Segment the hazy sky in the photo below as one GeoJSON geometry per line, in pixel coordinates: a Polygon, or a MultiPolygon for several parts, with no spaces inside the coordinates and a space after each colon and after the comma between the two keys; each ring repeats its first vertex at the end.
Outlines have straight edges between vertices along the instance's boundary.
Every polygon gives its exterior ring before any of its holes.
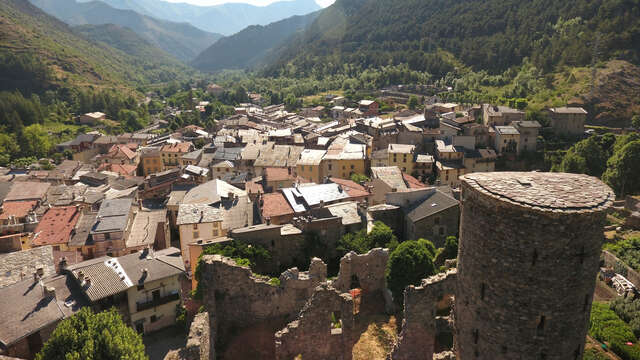
{"type": "MultiPolygon", "coordinates": [[[[277,1],[284,1],[282,0],[164,0],[171,2],[181,2],[188,3],[196,5],[216,5],[224,3],[232,2],[247,3],[259,6],[264,6],[277,1]]],[[[320,6],[325,7],[330,5],[336,0],[315,0],[320,6]]]]}

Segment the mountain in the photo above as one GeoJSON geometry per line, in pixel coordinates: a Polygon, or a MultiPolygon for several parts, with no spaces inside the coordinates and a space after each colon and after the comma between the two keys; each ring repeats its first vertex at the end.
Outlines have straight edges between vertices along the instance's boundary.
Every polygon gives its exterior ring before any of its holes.
{"type": "Polygon", "coordinates": [[[277,61],[268,68],[268,75],[287,74],[287,69],[295,69],[295,76],[330,74],[343,71],[345,63],[357,69],[378,68],[391,64],[407,63],[411,70],[427,71],[439,77],[461,66],[467,66],[474,70],[484,70],[493,74],[499,74],[527,58],[538,68],[547,72],[564,65],[571,66],[588,65],[592,60],[592,55],[597,52],[599,60],[618,58],[638,64],[640,57],[640,3],[636,0],[446,0],[338,0],[327,8],[306,31],[281,49],[277,61]]]}
{"type": "Polygon", "coordinates": [[[201,29],[211,32],[231,35],[251,25],[265,25],[297,15],[305,15],[318,10],[322,8],[313,0],[303,0],[279,1],[263,7],[240,3],[229,3],[213,6],[199,6],[182,3],[172,3],[160,0],[102,0],[115,8],[132,10],[142,14],[160,19],[183,22],[187,22],[201,29]]]}
{"type": "Polygon", "coordinates": [[[273,50],[296,33],[303,30],[316,19],[320,11],[303,16],[295,16],[265,26],[253,25],[231,36],[222,38],[195,58],[190,64],[198,69],[205,71],[213,71],[225,69],[237,69],[250,67],[260,64],[271,54],[273,50]]]}
{"type": "Polygon", "coordinates": [[[64,23],[48,15],[27,1],[21,0],[1,0],[0,5],[0,90],[11,90],[19,89],[25,92],[38,91],[54,86],[132,87],[142,84],[161,82],[184,78],[191,71],[186,66],[179,64],[174,60],[167,60],[168,56],[143,58],[133,56],[100,42],[94,42],[77,33],[64,23]]]}
{"type": "Polygon", "coordinates": [[[71,25],[94,25],[113,24],[130,29],[149,42],[177,58],[185,62],[190,60],[219,39],[222,35],[206,32],[186,23],[180,23],[164,20],[160,20],[129,10],[116,9],[101,1],[95,1],[78,3],[74,0],[31,0],[32,3],[46,12],[71,25]]]}

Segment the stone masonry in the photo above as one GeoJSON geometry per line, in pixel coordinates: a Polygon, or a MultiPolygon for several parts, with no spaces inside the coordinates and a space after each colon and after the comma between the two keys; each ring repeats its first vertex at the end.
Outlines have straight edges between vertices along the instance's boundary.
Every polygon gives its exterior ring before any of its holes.
{"type": "Polygon", "coordinates": [[[290,323],[282,330],[276,333],[276,360],[291,360],[300,354],[304,360],[323,360],[327,359],[340,360],[350,360],[355,339],[354,322],[354,307],[353,300],[350,294],[341,292],[326,284],[318,286],[311,298],[304,307],[296,320],[290,323]]]}
{"type": "Polygon", "coordinates": [[[381,295],[386,289],[386,282],[385,273],[389,256],[389,249],[375,248],[365,254],[359,255],[355,252],[351,252],[342,257],[340,261],[340,268],[338,276],[332,283],[333,287],[342,292],[347,292],[354,288],[361,288],[365,297],[371,295],[381,295]]]}
{"type": "Polygon", "coordinates": [[[500,172],[496,173],[476,173],[462,176],[462,206],[458,268],[458,281],[455,302],[455,346],[458,359],[489,359],[496,360],[519,359],[576,360],[582,358],[603,237],[602,232],[605,220],[605,211],[612,205],[614,195],[611,189],[595,178],[577,174],[500,172]]]}
{"type": "Polygon", "coordinates": [[[434,354],[438,329],[438,321],[443,319],[437,318],[436,311],[439,304],[456,294],[457,278],[456,268],[443,273],[438,274],[422,281],[421,286],[417,287],[410,285],[405,289],[404,306],[404,317],[398,341],[391,354],[390,358],[394,360],[431,360],[434,354]]]}
{"type": "Polygon", "coordinates": [[[316,258],[312,259],[309,272],[300,272],[297,268],[289,269],[281,274],[279,286],[270,284],[269,279],[255,276],[248,267],[239,266],[232,259],[217,255],[211,255],[202,257],[201,272],[201,281],[204,287],[203,299],[205,307],[211,316],[211,327],[214,334],[215,343],[212,347],[227,340],[234,331],[262,323],[286,323],[292,320],[311,296],[318,285],[326,280],[327,272],[326,266],[321,260],[316,258]]]}
{"type": "Polygon", "coordinates": [[[210,346],[210,329],[209,314],[205,312],[196,315],[190,327],[190,330],[185,348],[171,351],[166,355],[164,360],[204,360],[215,359],[215,352],[210,346]]]}

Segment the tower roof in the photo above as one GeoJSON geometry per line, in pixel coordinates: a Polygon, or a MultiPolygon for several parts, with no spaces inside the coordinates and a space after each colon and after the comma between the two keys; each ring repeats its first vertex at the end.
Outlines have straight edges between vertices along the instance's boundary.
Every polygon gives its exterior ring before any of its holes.
{"type": "Polygon", "coordinates": [[[566,212],[601,211],[611,206],[615,198],[613,191],[598,179],[587,175],[559,173],[521,172],[494,172],[492,173],[474,173],[465,175],[460,178],[463,183],[493,198],[525,207],[543,211],[566,212]]]}

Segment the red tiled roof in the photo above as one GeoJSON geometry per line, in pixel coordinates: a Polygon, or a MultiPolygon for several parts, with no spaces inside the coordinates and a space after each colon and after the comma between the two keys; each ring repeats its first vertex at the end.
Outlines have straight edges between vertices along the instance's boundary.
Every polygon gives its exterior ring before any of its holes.
{"type": "Polygon", "coordinates": [[[117,173],[124,176],[135,176],[135,173],[137,168],[135,165],[131,165],[125,164],[126,165],[114,164],[110,164],[110,171],[113,172],[117,173]]]}
{"type": "Polygon", "coordinates": [[[192,146],[191,142],[182,142],[180,143],[170,144],[164,145],[161,149],[162,152],[165,152],[186,153],[191,151],[191,146],[192,146]]]}
{"type": "Polygon", "coordinates": [[[347,193],[350,197],[355,198],[369,196],[370,194],[366,189],[366,188],[359,184],[351,180],[344,179],[338,178],[330,178],[331,182],[341,185],[345,189],[347,193]]]}
{"type": "Polygon", "coordinates": [[[264,218],[271,217],[286,215],[290,214],[292,215],[295,213],[282,193],[270,193],[262,196],[263,203],[262,208],[262,214],[264,218]]]}
{"type": "Polygon", "coordinates": [[[128,158],[128,159],[132,159],[136,157],[136,153],[134,152],[126,145],[117,144],[112,146],[107,155],[107,157],[115,157],[121,154],[128,158]]]}
{"type": "Polygon", "coordinates": [[[404,173],[402,173],[404,179],[406,184],[409,189],[416,189],[423,188],[428,187],[414,177],[408,174],[404,173]]]}
{"type": "Polygon", "coordinates": [[[294,178],[292,174],[290,174],[288,169],[286,168],[266,168],[264,170],[264,174],[267,182],[268,181],[276,181],[293,180],[294,178]]]}
{"type": "Polygon", "coordinates": [[[261,184],[253,182],[254,181],[249,181],[245,183],[245,190],[247,193],[256,194],[264,194],[264,190],[261,184]]]}
{"type": "Polygon", "coordinates": [[[28,215],[29,211],[33,210],[37,204],[37,201],[16,201],[14,202],[5,202],[2,206],[3,211],[0,215],[0,220],[7,219],[11,216],[18,218],[22,218],[28,215]]]}
{"type": "Polygon", "coordinates": [[[67,207],[54,207],[49,209],[44,215],[40,221],[34,232],[36,234],[32,244],[35,246],[39,246],[57,244],[64,244],[68,242],[72,232],[81,214],[77,207],[73,206],[69,206],[67,207]]]}

